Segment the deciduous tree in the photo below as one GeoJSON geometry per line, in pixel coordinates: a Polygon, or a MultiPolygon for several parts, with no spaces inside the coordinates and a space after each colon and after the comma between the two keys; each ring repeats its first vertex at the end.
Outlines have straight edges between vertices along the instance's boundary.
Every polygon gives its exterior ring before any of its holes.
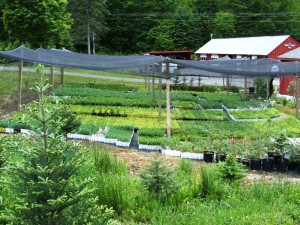
{"type": "Polygon", "coordinates": [[[5,7],[3,11],[3,20],[6,31],[9,33],[11,41],[17,40],[24,43],[30,43],[34,47],[67,47],[72,46],[71,38],[69,34],[72,22],[71,15],[66,12],[67,0],[32,0],[28,1],[10,0],[4,0],[5,7]]]}

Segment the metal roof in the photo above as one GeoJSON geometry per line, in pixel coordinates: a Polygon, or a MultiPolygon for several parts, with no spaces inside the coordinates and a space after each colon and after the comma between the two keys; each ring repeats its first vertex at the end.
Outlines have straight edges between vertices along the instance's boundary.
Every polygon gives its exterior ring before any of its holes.
{"type": "Polygon", "coordinates": [[[289,59],[300,60],[300,47],[298,47],[298,48],[288,52],[282,55],[278,56],[278,58],[287,59],[289,59]]]}
{"type": "Polygon", "coordinates": [[[202,47],[198,49],[195,53],[198,54],[217,54],[240,55],[261,55],[266,56],[288,38],[291,36],[289,35],[283,35],[281,36],[272,36],[250,37],[232,38],[216,39],[212,39],[202,47]]]}

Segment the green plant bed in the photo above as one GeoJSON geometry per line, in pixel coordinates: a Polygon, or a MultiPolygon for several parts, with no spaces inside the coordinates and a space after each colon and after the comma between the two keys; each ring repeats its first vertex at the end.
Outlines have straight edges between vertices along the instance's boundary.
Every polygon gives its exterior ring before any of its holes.
{"type": "Polygon", "coordinates": [[[224,111],[217,111],[199,110],[185,110],[179,109],[181,110],[172,110],[172,118],[176,119],[189,120],[223,120],[227,119],[226,115],[222,112],[224,111]]]}
{"type": "MultiPolygon", "coordinates": [[[[158,116],[158,109],[156,108],[150,108],[132,107],[112,106],[98,106],[78,105],[70,105],[70,110],[71,110],[78,114],[94,115],[101,116],[118,116],[125,117],[129,116],[131,117],[152,118],[157,118],[158,116]]],[[[162,117],[165,118],[167,113],[163,109],[162,113],[162,117]]]]}
{"type": "Polygon", "coordinates": [[[273,108],[266,108],[268,109],[258,110],[246,110],[234,111],[230,111],[230,114],[234,116],[234,118],[239,119],[269,119],[278,117],[281,115],[280,112],[273,108]]]}
{"type": "Polygon", "coordinates": [[[221,102],[217,101],[200,101],[199,104],[203,109],[222,109],[222,106],[221,102]]]}
{"type": "Polygon", "coordinates": [[[72,131],[72,133],[76,133],[80,134],[89,135],[95,134],[99,129],[100,127],[96,125],[90,123],[88,124],[83,124],[79,127],[76,129],[72,131]]]}
{"type": "Polygon", "coordinates": [[[186,101],[172,101],[172,105],[176,108],[185,109],[196,109],[198,108],[198,104],[196,102],[186,101]]]}
{"type": "Polygon", "coordinates": [[[151,137],[139,136],[139,140],[138,138],[140,144],[155,145],[163,145],[164,142],[165,144],[166,138],[167,137],[151,137]]]}
{"type": "MultiPolygon", "coordinates": [[[[156,107],[157,103],[153,102],[152,99],[137,99],[139,98],[128,99],[121,97],[103,97],[101,98],[93,96],[79,97],[74,97],[74,96],[70,98],[60,98],[60,102],[61,101],[65,104],[75,105],[79,105],[100,106],[122,106],[143,107],[156,107]]],[[[59,99],[55,98],[49,98],[48,97],[47,102],[54,103],[59,99]]],[[[165,105],[165,102],[163,102],[163,105],[165,105]]]]}
{"type": "Polygon", "coordinates": [[[138,133],[139,137],[164,137],[166,132],[166,130],[162,128],[143,128],[139,129],[138,133]]]}
{"type": "Polygon", "coordinates": [[[203,92],[205,93],[199,93],[198,96],[200,98],[206,99],[208,101],[220,101],[218,102],[225,101],[246,101],[247,99],[247,97],[245,95],[241,94],[237,94],[221,92],[215,93],[209,93],[203,92]]]}
{"type": "Polygon", "coordinates": [[[241,101],[223,100],[222,103],[226,108],[231,109],[239,109],[256,108],[260,108],[262,107],[262,103],[258,101],[253,100],[249,101],[241,101]]]}
{"type": "Polygon", "coordinates": [[[105,138],[114,138],[120,140],[118,141],[129,142],[131,139],[133,131],[133,127],[129,126],[110,126],[105,136],[107,137],[105,138]]]}
{"type": "MultiPolygon", "coordinates": [[[[157,118],[146,118],[126,117],[127,118],[119,117],[101,117],[86,115],[78,115],[78,117],[82,123],[83,124],[93,123],[93,124],[101,126],[131,126],[137,128],[145,128],[143,127],[152,128],[165,128],[166,126],[166,121],[164,120],[160,121],[159,122],[157,118]]],[[[174,128],[178,128],[178,125],[176,121],[172,121],[172,125],[174,128]]]]}

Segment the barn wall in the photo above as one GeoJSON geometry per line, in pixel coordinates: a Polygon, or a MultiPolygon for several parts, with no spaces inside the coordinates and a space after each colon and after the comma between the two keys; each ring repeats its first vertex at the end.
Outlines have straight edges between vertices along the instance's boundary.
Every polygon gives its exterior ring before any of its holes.
{"type": "Polygon", "coordinates": [[[277,47],[269,54],[268,53],[268,58],[271,58],[277,60],[279,59],[280,60],[278,57],[279,56],[297,48],[300,47],[300,43],[297,40],[290,36],[281,44],[277,47]],[[292,46],[293,45],[295,46],[292,46]]]}
{"type": "Polygon", "coordinates": [[[296,79],[294,78],[280,78],[279,89],[279,94],[288,95],[289,95],[288,90],[287,90],[291,82],[292,82],[296,79]]]}

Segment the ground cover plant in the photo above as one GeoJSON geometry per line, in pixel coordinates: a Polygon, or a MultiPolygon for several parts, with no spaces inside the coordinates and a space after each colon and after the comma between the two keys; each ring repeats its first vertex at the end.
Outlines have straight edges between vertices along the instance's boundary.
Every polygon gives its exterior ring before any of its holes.
{"type": "Polygon", "coordinates": [[[224,120],[228,119],[226,115],[225,115],[223,111],[218,111],[200,110],[184,110],[181,109],[177,110],[172,110],[172,118],[179,120],[224,120]]]}
{"type": "Polygon", "coordinates": [[[234,116],[234,118],[239,119],[270,119],[278,117],[281,115],[280,112],[273,108],[266,108],[268,109],[258,110],[245,110],[233,111],[229,111],[230,114],[234,116]]]}

